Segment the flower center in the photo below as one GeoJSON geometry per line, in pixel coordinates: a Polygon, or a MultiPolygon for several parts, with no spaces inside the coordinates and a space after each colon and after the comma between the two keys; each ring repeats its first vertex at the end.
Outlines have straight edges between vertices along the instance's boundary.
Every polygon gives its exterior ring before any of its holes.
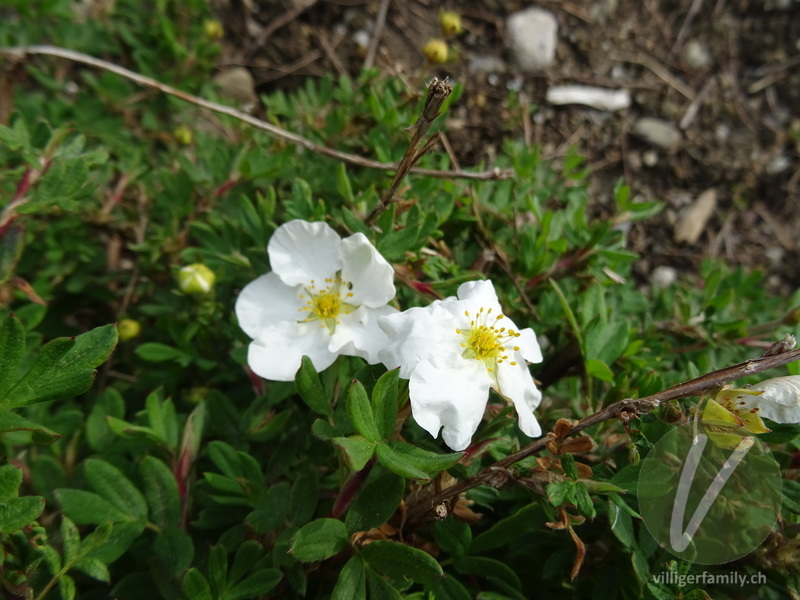
{"type": "MultiPolygon", "coordinates": [[[[464,315],[470,318],[470,328],[465,330],[459,329],[455,331],[465,339],[460,345],[465,349],[462,354],[462,358],[480,360],[484,362],[489,372],[494,374],[495,366],[510,358],[507,352],[509,342],[521,334],[515,330],[496,326],[505,316],[500,313],[496,318],[492,314],[492,308],[486,309],[482,306],[473,318],[467,310],[464,315]]],[[[513,346],[513,351],[519,351],[519,346],[513,346]]],[[[512,366],[517,362],[510,362],[512,366]]]]}
{"type": "Polygon", "coordinates": [[[325,278],[324,287],[318,288],[314,279],[304,289],[306,294],[300,294],[299,298],[304,301],[306,305],[297,310],[309,313],[302,322],[320,321],[322,326],[328,327],[332,334],[338,321],[338,317],[342,314],[348,314],[357,307],[348,303],[347,299],[354,295],[350,292],[352,284],[342,279],[339,271],[334,278],[325,278]]]}

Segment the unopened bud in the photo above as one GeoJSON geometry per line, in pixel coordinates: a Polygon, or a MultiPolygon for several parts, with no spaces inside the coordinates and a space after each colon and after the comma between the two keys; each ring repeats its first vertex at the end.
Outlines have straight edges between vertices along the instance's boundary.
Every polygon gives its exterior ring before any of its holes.
{"type": "Polygon", "coordinates": [[[126,341],[138,337],[141,332],[141,326],[138,321],[131,319],[123,319],[118,322],[117,326],[119,339],[122,341],[126,341]]]}
{"type": "Polygon", "coordinates": [[[441,11],[439,14],[439,22],[441,31],[444,36],[447,37],[455,36],[461,33],[463,29],[460,15],[456,13],[447,11],[441,11]]]}
{"type": "Polygon", "coordinates": [[[177,142],[182,145],[188,145],[192,143],[193,137],[192,131],[188,127],[184,125],[180,125],[173,130],[173,135],[177,142]]]}
{"type": "Polygon", "coordinates": [[[446,62],[448,57],[448,48],[446,43],[440,39],[431,39],[426,45],[423,50],[424,55],[430,63],[439,64],[446,62]]]}
{"type": "Polygon", "coordinates": [[[209,39],[214,40],[219,40],[223,38],[224,32],[223,25],[222,27],[221,23],[215,20],[206,20],[203,24],[203,29],[205,34],[209,39]]]}
{"type": "Polygon", "coordinates": [[[180,289],[185,293],[190,294],[206,294],[210,292],[214,284],[216,276],[209,268],[202,264],[196,263],[182,268],[178,275],[178,281],[180,289]]]}

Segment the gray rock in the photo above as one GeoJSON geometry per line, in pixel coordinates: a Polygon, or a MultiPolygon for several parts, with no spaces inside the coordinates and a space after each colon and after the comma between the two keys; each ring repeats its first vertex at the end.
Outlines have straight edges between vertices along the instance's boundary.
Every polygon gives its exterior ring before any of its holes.
{"type": "Polygon", "coordinates": [[[637,120],[633,127],[633,133],[640,137],[652,145],[667,149],[671,149],[677,146],[681,142],[682,138],[680,131],[672,124],[661,119],[644,117],[637,120]]]}
{"type": "Polygon", "coordinates": [[[717,202],[717,195],[715,189],[711,188],[701,193],[693,203],[681,213],[674,228],[673,235],[674,241],[679,243],[684,242],[691,244],[696,243],[705,229],[710,218],[713,214],[715,210],[717,202]]]}
{"type": "Polygon", "coordinates": [[[549,11],[536,7],[533,7],[514,13],[508,17],[506,24],[508,43],[512,51],[515,63],[521,71],[533,71],[546,68],[554,61],[557,42],[558,24],[554,15],[549,11]]]}
{"type": "Polygon", "coordinates": [[[650,282],[652,286],[660,289],[664,289],[675,283],[678,275],[676,269],[670,266],[663,265],[655,268],[650,275],[650,282]]]}
{"type": "Polygon", "coordinates": [[[711,57],[705,45],[703,45],[699,40],[689,40],[685,45],[682,52],[683,58],[687,65],[694,69],[701,70],[707,68],[711,63],[711,57]]]}
{"type": "Polygon", "coordinates": [[[255,86],[253,78],[249,71],[243,67],[231,67],[220,72],[213,79],[214,83],[218,85],[222,95],[239,104],[240,108],[245,112],[249,112],[254,109],[258,99],[255,90],[255,86]]]}

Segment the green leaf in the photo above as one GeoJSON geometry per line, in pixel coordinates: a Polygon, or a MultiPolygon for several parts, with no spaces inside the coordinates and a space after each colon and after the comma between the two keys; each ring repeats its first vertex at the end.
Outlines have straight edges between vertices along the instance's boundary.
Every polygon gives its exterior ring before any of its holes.
{"type": "Polygon", "coordinates": [[[143,486],[142,490],[146,499],[151,520],[161,528],[178,527],[180,515],[180,500],[178,484],[173,473],[163,461],[152,456],[147,456],[140,462],[138,470],[143,486]]]}
{"type": "Polygon", "coordinates": [[[290,520],[293,524],[299,526],[303,525],[309,521],[313,515],[319,499],[318,482],[318,476],[316,470],[310,469],[304,473],[300,474],[295,481],[292,486],[290,498],[290,504],[293,510],[290,520]]]}
{"type": "Polygon", "coordinates": [[[326,399],[323,386],[310,358],[307,356],[302,356],[301,365],[295,376],[295,380],[300,396],[310,409],[318,414],[329,417],[332,416],[332,409],[329,401],[326,399]]]}
{"type": "Polygon", "coordinates": [[[585,330],[586,348],[586,359],[596,359],[609,366],[617,359],[628,344],[628,333],[629,327],[626,320],[622,319],[606,323],[599,320],[591,323],[585,330]]]}
{"type": "Polygon", "coordinates": [[[390,446],[386,443],[377,444],[376,453],[378,461],[385,467],[393,472],[406,478],[420,480],[425,482],[430,481],[429,475],[415,466],[405,459],[403,455],[397,452],[390,446]]]}
{"type": "Polygon", "coordinates": [[[463,455],[463,452],[445,454],[441,454],[424,450],[406,442],[394,441],[390,441],[386,443],[398,457],[415,468],[426,473],[431,476],[451,467],[457,463],[463,455]]]}
{"type": "Polygon", "coordinates": [[[14,408],[42,401],[70,398],[85,392],[90,388],[95,376],[95,368],[105,362],[117,343],[117,331],[115,325],[107,325],[73,338],[58,338],[45,345],[40,351],[29,371],[0,396],[0,403],[5,408],[14,408]]]}
{"type": "Polygon", "coordinates": [[[97,493],[125,513],[130,515],[132,519],[144,521],[147,516],[147,503],[144,497],[138,489],[118,468],[100,459],[89,458],[85,462],[84,469],[85,475],[90,487],[97,493]]]}
{"type": "MultiPolygon", "coordinates": [[[[21,322],[12,312],[4,319],[0,325],[0,390],[7,389],[16,378],[20,362],[24,353],[25,347],[25,332],[21,322]]],[[[4,397],[0,394],[0,398],[4,397]]]]}
{"type": "MultiPolygon", "coordinates": [[[[19,225],[11,225],[0,238],[0,285],[4,284],[11,279],[17,264],[22,255],[25,243],[25,230],[23,226],[19,225]]],[[[2,372],[2,359],[0,359],[0,372],[2,372]]],[[[4,384],[0,375],[0,387],[4,384]]],[[[0,339],[2,338],[2,334],[0,334],[0,339]]]]}
{"type": "Polygon", "coordinates": [[[351,184],[344,163],[340,162],[337,167],[336,172],[336,178],[337,190],[347,203],[352,205],[354,202],[354,197],[351,184]]]}
{"type": "Polygon", "coordinates": [[[228,590],[225,596],[226,600],[242,600],[261,597],[278,585],[282,578],[282,573],[278,569],[272,568],[268,568],[257,572],[238,583],[228,590]]]}
{"type": "Polygon", "coordinates": [[[404,596],[399,593],[388,581],[381,576],[373,573],[369,573],[367,579],[368,583],[370,600],[403,600],[404,596]]]}
{"type": "Polygon", "coordinates": [[[80,537],[77,527],[68,517],[62,515],[61,531],[64,559],[65,563],[72,563],[80,557],[81,544],[80,537]]]}
{"type": "Polygon", "coordinates": [[[610,367],[603,362],[597,359],[590,359],[585,362],[585,370],[587,375],[609,383],[614,382],[614,374],[610,367]]]}
{"type": "Polygon", "coordinates": [[[177,418],[173,402],[168,398],[162,401],[160,390],[150,394],[147,398],[145,402],[146,411],[151,429],[155,432],[158,438],[169,448],[174,451],[178,441],[178,425],[177,418]]]}
{"type": "Polygon", "coordinates": [[[441,567],[435,559],[425,552],[398,542],[382,540],[377,540],[363,547],[359,553],[368,565],[377,572],[388,576],[399,581],[410,579],[416,582],[428,585],[432,585],[438,582],[444,575],[441,567]]]}
{"type": "Polygon", "coordinates": [[[499,547],[503,546],[527,532],[539,527],[541,522],[534,517],[542,509],[534,502],[523,507],[514,514],[499,521],[487,530],[474,538],[470,547],[471,553],[476,554],[499,547]]]}
{"type": "Polygon", "coordinates": [[[382,439],[388,439],[393,436],[396,425],[398,410],[398,390],[399,368],[389,371],[380,377],[373,390],[372,395],[372,409],[377,427],[380,435],[382,439]]]}
{"type": "Polygon", "coordinates": [[[162,343],[154,342],[147,342],[137,346],[135,350],[136,355],[148,362],[158,362],[177,361],[183,364],[188,364],[191,360],[192,356],[177,348],[162,343]]]}
{"type": "Polygon", "coordinates": [[[378,443],[381,439],[381,435],[377,427],[369,399],[363,385],[358,380],[354,380],[351,385],[347,397],[346,404],[347,412],[351,422],[358,433],[365,437],[369,441],[378,443]]]}
{"type": "Polygon", "coordinates": [[[238,547],[233,563],[227,578],[229,582],[236,582],[243,578],[247,572],[251,570],[258,562],[264,554],[264,549],[260,543],[254,540],[247,540],[238,547]]]}
{"type": "Polygon", "coordinates": [[[331,439],[332,443],[343,450],[348,465],[352,470],[357,471],[362,469],[373,455],[376,448],[376,444],[367,440],[363,437],[359,435],[345,437],[338,437],[331,439]]]}
{"type": "Polygon", "coordinates": [[[96,558],[88,557],[84,557],[73,564],[72,568],[79,570],[92,578],[106,583],[110,583],[110,574],[105,563],[96,558]]]}
{"type": "Polygon", "coordinates": [[[364,564],[360,556],[357,555],[350,558],[341,571],[331,597],[331,600],[366,600],[366,585],[364,564]]]}
{"type": "Polygon", "coordinates": [[[204,575],[195,568],[191,568],[184,577],[181,584],[182,591],[186,597],[192,600],[215,600],[208,582],[204,575]]]}
{"type": "Polygon", "coordinates": [[[608,515],[611,531],[624,546],[629,550],[636,546],[635,537],[631,515],[622,508],[610,501],[608,503],[608,515]]]}
{"type": "Polygon", "coordinates": [[[783,508],[795,514],[800,514],[800,482],[788,479],[783,479],[782,484],[782,508],[783,508]]]}
{"type": "Polygon", "coordinates": [[[6,502],[14,498],[18,497],[18,491],[23,479],[23,473],[21,468],[11,464],[7,464],[0,467],[0,502],[6,502]]]}
{"type": "Polygon", "coordinates": [[[76,590],[74,580],[68,575],[62,574],[58,580],[59,586],[59,590],[62,600],[74,600],[76,596],[76,590]]]}
{"type": "Polygon", "coordinates": [[[181,529],[174,527],[162,531],[156,538],[152,548],[154,557],[162,568],[172,577],[177,577],[189,567],[194,556],[194,545],[191,536],[181,529]]]}
{"type": "Polygon", "coordinates": [[[451,555],[458,556],[466,554],[469,550],[472,538],[472,531],[469,525],[461,520],[451,515],[441,521],[436,522],[434,528],[434,536],[439,547],[445,552],[451,555]]]}
{"type": "Polygon", "coordinates": [[[341,520],[325,518],[310,522],[297,531],[294,537],[289,552],[296,559],[302,562],[312,562],[326,559],[337,554],[347,546],[349,540],[345,524],[341,520]]]}
{"type": "Polygon", "coordinates": [[[551,504],[556,508],[566,502],[570,504],[576,504],[576,499],[575,494],[576,482],[572,481],[559,481],[548,484],[546,487],[547,496],[551,504]]]}
{"type": "Polygon", "coordinates": [[[39,517],[43,511],[45,506],[45,502],[43,498],[38,496],[26,496],[21,498],[12,498],[0,504],[0,532],[7,533],[12,533],[28,525],[39,517]]]}
{"type": "Polygon", "coordinates": [[[99,524],[108,521],[122,522],[131,520],[131,516],[102,497],[94,493],[83,490],[62,488],[54,491],[56,498],[65,514],[78,525],[99,524]]]}
{"type": "Polygon", "coordinates": [[[588,518],[594,518],[596,515],[596,510],[586,485],[581,482],[576,482],[575,489],[576,505],[580,513],[588,518]]]}
{"type": "Polygon", "coordinates": [[[390,471],[384,471],[366,482],[360,490],[348,510],[345,521],[348,532],[353,533],[378,527],[387,521],[394,513],[402,500],[405,489],[405,480],[390,471]]]}
{"type": "Polygon", "coordinates": [[[453,557],[453,565],[458,572],[467,575],[474,575],[492,581],[502,581],[516,591],[520,591],[522,587],[520,579],[514,571],[504,563],[500,561],[486,557],[470,556],[453,557]]]}
{"type": "Polygon", "coordinates": [[[216,595],[221,596],[227,582],[228,565],[227,552],[226,548],[222,544],[217,544],[211,548],[208,560],[208,574],[212,588],[216,593],[216,595]]]}
{"type": "Polygon", "coordinates": [[[573,455],[568,453],[564,453],[560,458],[560,462],[563,469],[565,473],[570,479],[574,480],[578,480],[578,473],[576,464],[573,455]]]}

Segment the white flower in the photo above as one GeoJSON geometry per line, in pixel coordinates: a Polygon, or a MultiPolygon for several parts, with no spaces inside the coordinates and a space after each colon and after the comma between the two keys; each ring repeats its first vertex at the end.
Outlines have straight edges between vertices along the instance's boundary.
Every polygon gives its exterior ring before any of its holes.
{"type": "Polygon", "coordinates": [[[515,404],[522,431],[532,437],[541,436],[541,429],[533,413],[542,399],[525,362],[541,362],[542,356],[534,331],[529,328],[520,331],[502,313],[491,281],[478,281],[461,284],[456,296],[426,306],[382,317],[378,321],[389,337],[389,343],[379,354],[379,358],[388,369],[400,367],[400,377],[408,379],[412,412],[417,423],[436,438],[441,428],[445,444],[459,452],[467,447],[484,414],[490,387],[515,404]]]}
{"type": "Polygon", "coordinates": [[[397,311],[386,304],[395,296],[392,266],[382,257],[363,234],[357,233],[342,240],[326,223],[294,220],[279,227],[269,241],[267,250],[273,270],[250,283],[241,292],[236,302],[235,311],[240,327],[253,339],[248,350],[248,364],[255,373],[267,379],[282,381],[293,381],[303,355],[309,356],[318,372],[330,366],[338,355],[358,356],[373,364],[378,362],[377,354],[386,342],[386,336],[377,324],[377,318],[397,311]]]}
{"type": "Polygon", "coordinates": [[[750,410],[757,409],[758,416],[780,423],[800,423],[800,375],[767,379],[749,387],[749,392],[761,392],[760,396],[747,394],[739,396],[734,400],[733,405],[739,410],[750,410]]]}

